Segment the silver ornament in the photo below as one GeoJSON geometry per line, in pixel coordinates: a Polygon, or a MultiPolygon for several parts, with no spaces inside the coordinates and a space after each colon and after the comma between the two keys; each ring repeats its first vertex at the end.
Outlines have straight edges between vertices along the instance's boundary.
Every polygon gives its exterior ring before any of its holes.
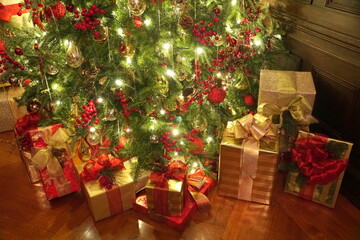
{"type": "Polygon", "coordinates": [[[57,68],[52,65],[48,65],[50,66],[47,66],[46,71],[49,75],[56,75],[59,71],[57,68]]]}
{"type": "Polygon", "coordinates": [[[109,121],[115,121],[117,119],[115,110],[113,109],[109,109],[106,114],[106,120],[109,121]]]}
{"type": "Polygon", "coordinates": [[[159,142],[159,140],[158,136],[154,135],[151,135],[150,138],[150,142],[153,143],[154,143],[154,144],[159,142]]]}

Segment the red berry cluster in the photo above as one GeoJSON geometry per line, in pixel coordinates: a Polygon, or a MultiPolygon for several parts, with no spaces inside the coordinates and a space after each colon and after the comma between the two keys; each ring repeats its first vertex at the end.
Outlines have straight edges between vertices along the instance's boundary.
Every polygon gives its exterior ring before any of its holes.
{"type": "Polygon", "coordinates": [[[182,136],[184,137],[182,138],[186,138],[189,142],[194,142],[197,137],[198,137],[197,134],[200,134],[201,131],[193,128],[191,131],[192,132],[188,132],[182,136]]]}
{"type": "Polygon", "coordinates": [[[128,101],[125,97],[125,93],[121,90],[116,94],[115,99],[118,100],[123,110],[123,114],[127,123],[129,120],[129,116],[132,112],[136,112],[139,110],[134,108],[128,109],[128,101]]]}
{"type": "Polygon", "coordinates": [[[38,11],[37,6],[38,8],[42,8],[45,6],[41,3],[39,3],[35,6],[31,6],[33,5],[33,1],[29,0],[24,0],[24,3],[18,3],[18,5],[20,8],[20,9],[17,13],[18,16],[21,16],[23,12],[21,11],[23,10],[20,10],[26,8],[24,9],[28,10],[32,9],[33,13],[34,11],[33,15],[36,16],[38,15],[38,11]]]}
{"type": "MultiPolygon", "coordinates": [[[[176,140],[171,140],[170,135],[169,137],[170,133],[171,132],[165,131],[160,139],[160,140],[163,144],[166,151],[167,152],[181,152],[181,148],[177,147],[176,146],[176,140]]],[[[165,152],[162,156],[167,159],[170,160],[173,158],[165,152]]]]}
{"type": "Polygon", "coordinates": [[[216,16],[213,17],[213,22],[209,22],[207,23],[203,20],[202,20],[198,23],[194,25],[194,29],[192,30],[192,34],[197,37],[198,42],[199,42],[205,46],[210,45],[211,47],[215,43],[211,41],[211,37],[214,36],[215,40],[219,40],[218,33],[215,31],[210,30],[214,27],[214,23],[215,21],[215,24],[221,20],[217,17],[220,13],[221,12],[219,8],[215,8],[213,11],[216,16]]]}
{"type": "MultiPolygon", "coordinates": [[[[81,14],[83,16],[83,20],[82,21],[75,24],[75,28],[78,29],[85,31],[88,29],[92,29],[94,37],[99,37],[100,33],[96,30],[96,26],[101,24],[101,22],[102,21],[98,20],[98,16],[105,15],[106,11],[103,9],[98,8],[97,5],[92,5],[89,9],[83,8],[81,14]]],[[[73,9],[74,15],[74,17],[77,18],[79,17],[79,11],[75,9],[74,11],[73,9]]]]}
{"type": "Polygon", "coordinates": [[[81,114],[81,118],[83,119],[77,118],[76,121],[78,123],[73,126],[78,129],[79,125],[77,124],[82,124],[80,125],[83,127],[89,126],[88,125],[91,120],[92,121],[93,118],[95,118],[94,124],[99,124],[100,118],[97,118],[97,112],[96,103],[92,98],[87,105],[83,105],[82,107],[85,111],[81,114]]]}
{"type": "Polygon", "coordinates": [[[109,190],[112,188],[113,183],[110,178],[104,175],[101,175],[99,179],[99,183],[100,187],[104,188],[104,187],[109,190]]]}
{"type": "Polygon", "coordinates": [[[9,66],[5,64],[8,63],[12,64],[14,70],[18,68],[22,70],[26,69],[25,68],[24,66],[19,64],[20,63],[16,61],[12,58],[4,51],[0,51],[0,73],[4,72],[2,71],[7,71],[9,68],[9,66]]]}
{"type": "Polygon", "coordinates": [[[22,138],[19,143],[20,147],[20,150],[25,151],[30,151],[31,145],[32,147],[32,142],[31,138],[29,134],[25,134],[23,138],[22,138]]]}

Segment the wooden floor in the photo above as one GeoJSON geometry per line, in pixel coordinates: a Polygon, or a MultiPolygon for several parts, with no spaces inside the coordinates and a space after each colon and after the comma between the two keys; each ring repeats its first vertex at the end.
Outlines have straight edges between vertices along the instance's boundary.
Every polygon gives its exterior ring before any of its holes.
{"type": "Polygon", "coordinates": [[[51,201],[47,201],[39,184],[32,185],[28,180],[16,149],[9,152],[11,148],[9,144],[3,142],[13,140],[13,132],[0,133],[0,196],[0,239],[133,239],[164,239],[168,240],[177,239],[205,240],[220,239],[263,240],[306,240],[311,239],[318,240],[322,239],[331,240],[351,240],[360,239],[360,210],[355,207],[340,194],[335,209],[330,209],[285,193],[282,190],[285,175],[279,174],[277,178],[272,204],[268,206],[222,197],[216,194],[216,187],[209,197],[212,204],[211,214],[205,215],[197,211],[184,232],[179,232],[153,220],[133,210],[129,210],[122,214],[94,223],[87,205],[80,192],[71,194],[51,201]]]}

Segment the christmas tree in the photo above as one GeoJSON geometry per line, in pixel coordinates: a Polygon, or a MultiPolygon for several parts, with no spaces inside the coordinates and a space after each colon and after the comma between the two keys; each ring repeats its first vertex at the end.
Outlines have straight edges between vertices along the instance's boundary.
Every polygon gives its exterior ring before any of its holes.
{"type": "Polygon", "coordinates": [[[281,37],[284,33],[275,19],[271,17],[268,5],[253,0],[165,0],[61,1],[26,0],[19,3],[16,14],[20,16],[28,10],[26,20],[34,23],[20,28],[5,21],[0,21],[1,40],[5,47],[1,47],[0,58],[1,80],[25,86],[25,92],[18,104],[27,106],[29,112],[42,115],[41,125],[60,123],[71,131],[74,142],[80,140],[82,147],[106,151],[122,158],[138,157],[138,162],[134,169],[137,175],[141,169],[163,171],[168,162],[178,156],[184,156],[187,162],[204,167],[206,162],[216,159],[222,132],[228,121],[256,111],[256,101],[260,68],[271,68],[276,55],[284,53],[281,37]]]}

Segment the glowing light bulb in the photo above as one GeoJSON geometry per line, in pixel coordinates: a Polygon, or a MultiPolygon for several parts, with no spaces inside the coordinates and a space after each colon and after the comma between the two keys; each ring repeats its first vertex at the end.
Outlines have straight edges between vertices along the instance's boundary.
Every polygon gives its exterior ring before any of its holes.
{"type": "Polygon", "coordinates": [[[206,142],[210,142],[214,140],[213,139],[210,135],[206,140],[208,141],[206,142]]]}
{"type": "Polygon", "coordinates": [[[171,46],[170,43],[165,43],[163,46],[164,50],[169,50],[171,46]]]}
{"type": "Polygon", "coordinates": [[[200,47],[196,49],[196,51],[198,54],[202,54],[204,52],[203,48],[200,48],[200,47]]]}
{"type": "Polygon", "coordinates": [[[181,143],[179,144],[184,145],[184,142],[182,141],[179,142],[181,143]]]}
{"type": "Polygon", "coordinates": [[[170,77],[174,77],[175,76],[175,72],[171,70],[167,70],[166,74],[170,76],[170,77]]]}
{"type": "Polygon", "coordinates": [[[117,32],[120,36],[124,36],[123,29],[122,28],[119,28],[118,27],[117,32]]]}
{"type": "Polygon", "coordinates": [[[198,167],[198,163],[196,162],[195,161],[192,165],[193,169],[194,168],[198,167]]]}
{"type": "Polygon", "coordinates": [[[59,87],[59,85],[55,83],[55,84],[52,85],[52,88],[53,90],[57,90],[59,87]]]}
{"type": "Polygon", "coordinates": [[[163,115],[167,112],[163,109],[161,109],[160,112],[161,115],[163,115]]]}
{"type": "Polygon", "coordinates": [[[103,98],[100,97],[97,99],[98,103],[102,103],[104,101],[103,98]]]}
{"type": "Polygon", "coordinates": [[[126,133],[130,133],[131,131],[132,130],[128,127],[126,127],[125,131],[126,133]]]}
{"type": "Polygon", "coordinates": [[[261,45],[261,41],[259,40],[257,40],[253,43],[257,46],[260,46],[261,45]]]}
{"type": "Polygon", "coordinates": [[[222,74],[219,72],[215,75],[218,77],[221,77],[222,74]]]}
{"type": "Polygon", "coordinates": [[[237,4],[237,0],[232,0],[231,3],[233,6],[237,4]]]}
{"type": "Polygon", "coordinates": [[[62,104],[61,103],[61,101],[57,100],[56,103],[58,105],[62,104]]]}
{"type": "Polygon", "coordinates": [[[69,46],[69,40],[65,39],[64,41],[64,45],[65,47],[69,46]]]}
{"type": "Polygon", "coordinates": [[[175,151],[174,156],[178,156],[178,152],[176,152],[175,151]]]}
{"type": "Polygon", "coordinates": [[[44,36],[48,33],[45,32],[43,32],[43,36],[44,36]]]}
{"type": "Polygon", "coordinates": [[[122,86],[124,84],[122,80],[118,79],[116,81],[115,79],[115,84],[119,86],[122,86]]]}
{"type": "Polygon", "coordinates": [[[93,127],[92,127],[88,130],[91,132],[95,132],[97,130],[93,127]]]}
{"type": "Polygon", "coordinates": [[[184,57],[181,58],[183,62],[184,61],[187,59],[184,57]]]}
{"type": "Polygon", "coordinates": [[[151,19],[146,19],[144,22],[145,25],[148,26],[151,24],[151,19]]]}
{"type": "Polygon", "coordinates": [[[127,58],[126,61],[128,64],[131,64],[132,62],[131,58],[127,58]]]}
{"type": "Polygon", "coordinates": [[[178,129],[174,129],[172,132],[173,135],[176,136],[179,134],[179,130],[178,129]]]}

